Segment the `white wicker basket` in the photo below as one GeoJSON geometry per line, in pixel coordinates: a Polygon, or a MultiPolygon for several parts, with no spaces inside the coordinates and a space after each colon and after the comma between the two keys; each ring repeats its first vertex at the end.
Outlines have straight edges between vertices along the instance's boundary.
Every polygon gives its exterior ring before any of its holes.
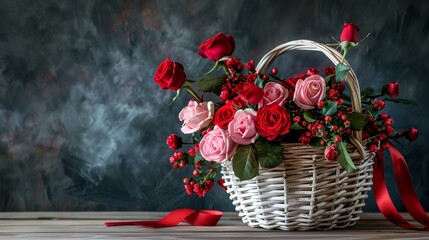
{"type": "MultiPolygon", "coordinates": [[[[372,168],[374,155],[368,153],[361,143],[361,132],[354,132],[349,140],[348,151],[357,168],[356,173],[348,173],[340,167],[339,163],[331,163],[324,159],[324,150],[315,148],[297,143],[283,143],[283,162],[277,167],[270,169],[260,169],[259,175],[250,180],[240,181],[234,174],[231,161],[223,164],[221,172],[231,200],[243,222],[252,227],[261,227],[266,229],[299,230],[343,228],[353,225],[358,220],[369,191],[372,185],[372,168]]],[[[271,63],[278,56],[291,50],[301,50],[318,51],[324,53],[335,65],[341,61],[341,54],[334,49],[322,44],[306,40],[298,40],[283,44],[275,48],[264,56],[256,68],[264,73],[271,63]]],[[[355,73],[351,69],[345,79],[350,89],[353,111],[362,112],[359,86],[355,73]]]]}

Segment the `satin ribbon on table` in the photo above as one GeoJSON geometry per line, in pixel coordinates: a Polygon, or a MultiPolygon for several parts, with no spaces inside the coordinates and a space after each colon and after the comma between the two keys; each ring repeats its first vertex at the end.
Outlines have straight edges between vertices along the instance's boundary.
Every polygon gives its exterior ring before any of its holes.
{"type": "Polygon", "coordinates": [[[392,143],[388,142],[387,145],[387,149],[390,153],[393,165],[394,172],[401,199],[405,207],[413,218],[416,221],[425,226],[421,227],[418,227],[411,224],[402,217],[396,208],[388,192],[384,175],[384,157],[383,150],[378,151],[376,154],[376,160],[374,165],[373,178],[374,191],[376,202],[382,214],[390,221],[398,226],[409,229],[420,230],[429,230],[429,218],[419,201],[416,193],[413,187],[407,164],[404,158],[397,148],[392,143]]]}
{"type": "Polygon", "coordinates": [[[197,210],[185,208],[181,209],[176,209],[169,213],[163,218],[159,220],[146,220],[140,221],[118,222],[105,222],[105,226],[109,227],[114,226],[124,226],[133,225],[150,228],[160,228],[177,226],[181,222],[187,222],[194,226],[215,226],[223,214],[222,212],[213,210],[197,210]]]}

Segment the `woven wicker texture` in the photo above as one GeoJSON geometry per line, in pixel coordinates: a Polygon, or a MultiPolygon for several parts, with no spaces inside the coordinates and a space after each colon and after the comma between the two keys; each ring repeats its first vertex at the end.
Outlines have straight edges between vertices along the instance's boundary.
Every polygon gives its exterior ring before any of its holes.
{"type": "MultiPolygon", "coordinates": [[[[223,163],[221,172],[231,200],[243,222],[252,227],[260,227],[268,229],[295,230],[308,230],[315,229],[328,230],[334,228],[343,228],[353,225],[358,219],[372,185],[372,169],[374,154],[369,154],[361,143],[361,133],[356,131],[348,141],[352,144],[347,144],[348,151],[357,168],[356,173],[348,173],[340,167],[339,163],[330,163],[324,157],[324,149],[319,149],[297,143],[283,143],[283,162],[277,167],[270,169],[259,169],[259,175],[250,180],[240,181],[234,174],[231,162],[223,163]]],[[[280,45],[265,55],[256,68],[264,73],[275,58],[284,53],[294,50],[301,50],[318,51],[324,53],[335,65],[341,61],[341,54],[336,50],[316,42],[305,40],[297,40],[280,45]]],[[[351,93],[353,111],[361,112],[360,91],[358,82],[355,74],[352,69],[345,78],[351,93]]],[[[350,67],[348,63],[344,63],[350,67]]]]}

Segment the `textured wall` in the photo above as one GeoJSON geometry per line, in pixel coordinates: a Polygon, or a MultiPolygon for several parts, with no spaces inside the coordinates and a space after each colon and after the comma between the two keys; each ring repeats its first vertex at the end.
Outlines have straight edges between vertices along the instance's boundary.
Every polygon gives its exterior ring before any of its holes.
{"type": "MultiPolygon", "coordinates": [[[[177,115],[185,100],[169,105],[173,93],[160,90],[152,81],[153,73],[160,62],[168,56],[183,63],[188,75],[195,78],[212,67],[211,63],[198,57],[197,48],[202,41],[220,31],[234,35],[237,43],[235,54],[243,59],[258,59],[271,48],[283,42],[300,38],[306,38],[324,42],[331,42],[329,34],[338,37],[343,21],[353,21],[362,27],[361,36],[370,31],[374,35],[350,53],[349,60],[360,78],[361,86],[378,86],[389,81],[398,81],[401,85],[401,96],[420,102],[419,106],[412,108],[391,104],[388,109],[395,119],[397,128],[419,127],[420,139],[408,149],[403,151],[408,161],[418,195],[429,210],[429,156],[426,151],[429,129],[427,125],[429,80],[427,76],[429,48],[429,5],[424,1],[311,1],[307,0],[287,1],[115,1],[111,0],[85,1],[30,0],[22,1],[0,1],[0,211],[70,210],[169,210],[179,207],[233,209],[225,193],[218,187],[204,199],[185,195],[181,181],[184,171],[173,171],[168,162],[171,152],[165,144],[165,137],[172,132],[180,133],[177,115]]],[[[279,59],[276,63],[283,75],[296,74],[309,67],[323,67],[329,65],[321,56],[307,53],[293,53],[279,59]]],[[[366,211],[378,210],[371,196],[366,211]]],[[[389,181],[394,181],[393,175],[389,172],[389,181]]],[[[393,188],[393,195],[397,201],[397,193],[393,188]]]]}

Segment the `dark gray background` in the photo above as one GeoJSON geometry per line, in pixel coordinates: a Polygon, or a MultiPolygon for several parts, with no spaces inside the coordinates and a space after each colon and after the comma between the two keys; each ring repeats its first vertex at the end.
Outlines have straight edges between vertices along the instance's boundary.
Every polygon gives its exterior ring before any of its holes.
{"type": "MultiPolygon", "coordinates": [[[[235,54],[245,60],[261,58],[264,53],[277,45],[290,40],[305,38],[327,43],[331,41],[330,34],[338,38],[344,21],[354,22],[361,27],[360,37],[371,31],[374,35],[357,48],[353,49],[348,58],[360,78],[361,87],[379,86],[390,81],[398,81],[401,85],[401,97],[420,102],[419,107],[391,105],[387,109],[395,119],[397,129],[419,128],[420,139],[403,152],[408,161],[416,191],[429,211],[429,157],[427,152],[429,88],[428,73],[429,40],[429,4],[425,1],[230,1],[121,1],[111,0],[85,1],[30,0],[20,1],[0,1],[0,211],[151,210],[171,210],[179,207],[210,208],[234,210],[226,194],[218,186],[203,199],[193,196],[189,198],[183,190],[182,178],[193,170],[173,171],[167,159],[172,153],[165,144],[165,138],[171,133],[181,133],[177,115],[186,102],[185,97],[175,104],[169,105],[174,93],[160,90],[153,80],[153,74],[160,62],[169,56],[183,64],[189,77],[196,78],[211,68],[212,63],[199,57],[196,52],[201,42],[219,32],[233,34],[237,44],[235,54]]],[[[310,67],[324,67],[329,64],[320,54],[294,53],[281,57],[276,64],[284,76],[299,73],[310,67]]],[[[366,211],[377,211],[372,194],[367,202],[366,211]]],[[[388,163],[388,178],[391,186],[394,180],[388,163]]],[[[395,202],[399,200],[395,188],[391,188],[395,202]]]]}

